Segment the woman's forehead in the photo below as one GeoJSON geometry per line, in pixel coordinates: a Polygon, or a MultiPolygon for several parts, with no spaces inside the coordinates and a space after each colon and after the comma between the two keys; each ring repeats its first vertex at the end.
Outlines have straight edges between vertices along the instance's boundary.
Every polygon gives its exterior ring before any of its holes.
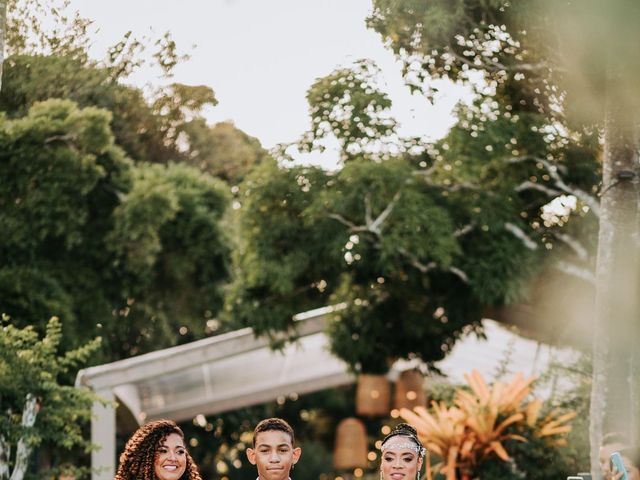
{"type": "Polygon", "coordinates": [[[184,447],[184,441],[182,437],[178,434],[176,433],[171,433],[162,439],[161,444],[162,446],[171,447],[184,447]]]}
{"type": "Polygon", "coordinates": [[[415,450],[417,447],[414,442],[410,439],[406,437],[402,436],[395,436],[390,439],[386,442],[383,447],[385,451],[391,450],[398,451],[406,451],[410,453],[414,453],[413,450],[415,450]]]}

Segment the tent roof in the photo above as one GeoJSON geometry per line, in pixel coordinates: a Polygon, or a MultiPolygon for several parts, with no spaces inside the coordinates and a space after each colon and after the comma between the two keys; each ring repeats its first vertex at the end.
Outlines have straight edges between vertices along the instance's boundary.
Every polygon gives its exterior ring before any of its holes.
{"type": "Polygon", "coordinates": [[[177,421],[190,419],[199,414],[208,415],[270,401],[293,392],[300,394],[352,383],[354,379],[347,369],[347,365],[329,352],[327,338],[323,332],[328,314],[343,307],[339,305],[308,312],[295,318],[299,340],[286,346],[282,351],[274,351],[269,346],[268,340],[254,337],[252,329],[247,328],[135,357],[82,370],[78,374],[75,384],[90,386],[97,391],[109,389],[127,406],[138,422],[161,418],[171,418],[177,421]]]}
{"type": "MultiPolygon", "coordinates": [[[[267,339],[255,337],[251,329],[247,328],[135,357],[82,370],[78,373],[76,384],[89,386],[98,392],[110,389],[131,412],[139,423],[158,418],[171,418],[177,421],[189,420],[200,414],[209,415],[271,401],[293,393],[302,394],[352,383],[356,379],[348,371],[346,363],[329,353],[329,342],[324,330],[331,313],[344,308],[343,304],[298,314],[295,318],[299,340],[286,346],[282,351],[272,351],[267,339]]],[[[476,368],[489,379],[506,357],[508,349],[512,349],[512,354],[507,366],[509,372],[521,371],[526,374],[534,374],[545,370],[556,350],[516,335],[496,322],[484,320],[486,341],[470,334],[459,341],[445,359],[436,365],[455,382],[463,382],[463,373],[476,368]]],[[[398,361],[389,376],[393,378],[400,371],[416,366],[415,362],[398,361]]]]}

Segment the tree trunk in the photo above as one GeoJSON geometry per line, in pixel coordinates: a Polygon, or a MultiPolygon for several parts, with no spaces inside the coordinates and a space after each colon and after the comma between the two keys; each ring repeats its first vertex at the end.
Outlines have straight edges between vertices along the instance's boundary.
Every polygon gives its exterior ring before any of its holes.
{"type": "Polygon", "coordinates": [[[0,88],[1,90],[3,69],[5,46],[6,19],[7,7],[7,0],[0,0],[0,88]]]}
{"type": "Polygon", "coordinates": [[[638,254],[639,247],[638,210],[640,170],[638,164],[635,112],[617,95],[622,89],[616,89],[616,80],[610,78],[606,101],[605,124],[605,142],[602,166],[603,174],[600,224],[596,271],[596,303],[594,323],[593,370],[590,415],[591,469],[594,478],[601,478],[598,463],[598,451],[603,435],[610,432],[622,432],[634,440],[638,430],[637,403],[632,366],[638,339],[638,304],[636,298],[639,291],[638,275],[639,271],[638,254]]]}
{"type": "Polygon", "coordinates": [[[7,480],[9,477],[10,447],[9,442],[5,439],[4,435],[0,435],[0,480],[7,480]]]}
{"type": "MultiPolygon", "coordinates": [[[[18,442],[15,457],[16,457],[13,471],[9,480],[23,480],[28,466],[28,461],[33,447],[27,443],[23,437],[18,442]]],[[[29,430],[34,425],[39,409],[36,397],[31,394],[28,394],[25,402],[25,406],[23,412],[21,426],[29,430]]]]}

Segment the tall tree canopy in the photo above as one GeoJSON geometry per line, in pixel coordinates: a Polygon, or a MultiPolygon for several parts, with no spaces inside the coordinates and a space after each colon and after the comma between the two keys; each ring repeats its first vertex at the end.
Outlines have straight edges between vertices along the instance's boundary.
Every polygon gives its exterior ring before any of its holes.
{"type": "Polygon", "coordinates": [[[0,121],[1,154],[0,170],[2,178],[0,223],[5,234],[0,241],[2,310],[20,322],[37,325],[49,314],[58,314],[67,327],[65,331],[75,344],[98,333],[103,335],[109,358],[125,356],[175,343],[181,328],[183,333],[202,334],[208,318],[219,308],[221,297],[220,289],[227,276],[228,245],[219,222],[228,202],[226,188],[218,181],[186,166],[133,165],[116,146],[109,125],[110,113],[91,107],[80,109],[69,100],[50,100],[33,105],[26,116],[13,120],[5,118],[0,121]]]}
{"type": "Polygon", "coordinates": [[[274,333],[292,328],[291,315],[304,306],[312,308],[327,302],[348,302],[349,310],[337,316],[330,328],[333,349],[359,371],[383,371],[394,358],[417,356],[429,362],[441,358],[464,329],[476,327],[485,308],[504,305],[526,298],[528,282],[547,265],[592,283],[594,235],[599,209],[596,193],[599,179],[598,130],[569,122],[562,109],[562,92],[552,80],[551,60],[541,48],[531,49],[519,36],[540,38],[544,32],[526,33],[524,21],[533,11],[507,8],[500,2],[380,2],[376,2],[369,23],[401,58],[407,83],[431,99],[431,80],[439,78],[470,82],[475,88],[475,102],[457,107],[458,121],[447,137],[433,144],[398,138],[388,98],[375,83],[375,67],[365,60],[337,70],[316,81],[307,94],[313,124],[298,145],[304,149],[322,148],[322,140],[332,134],[339,140],[344,168],[333,174],[279,168],[259,171],[240,189],[241,236],[245,245],[235,260],[239,274],[226,307],[236,322],[245,325],[255,320],[260,331],[274,333]],[[274,210],[287,228],[270,231],[274,210]],[[266,302],[277,307],[262,314],[266,302]],[[322,257],[321,266],[309,260],[322,257]],[[277,279],[266,274],[278,271],[277,279]]]}
{"type": "Polygon", "coordinates": [[[101,62],[88,57],[91,21],[65,11],[66,1],[46,0],[34,2],[10,1],[7,28],[7,52],[0,101],[3,149],[0,169],[2,176],[0,223],[7,234],[1,239],[0,309],[22,323],[39,325],[53,313],[65,323],[65,335],[75,344],[100,332],[103,337],[103,355],[92,360],[111,360],[197,338],[217,328],[216,315],[222,304],[222,287],[227,280],[230,238],[224,217],[229,201],[229,187],[224,181],[236,183],[267,156],[260,143],[229,124],[208,126],[202,110],[218,103],[211,87],[170,83],[174,66],[184,59],[168,33],[157,40],[137,39],[129,32],[109,52],[101,62]],[[165,83],[147,91],[125,84],[126,78],[150,56],[156,63],[165,83]],[[47,15],[54,27],[44,28],[42,20],[47,15]]]}

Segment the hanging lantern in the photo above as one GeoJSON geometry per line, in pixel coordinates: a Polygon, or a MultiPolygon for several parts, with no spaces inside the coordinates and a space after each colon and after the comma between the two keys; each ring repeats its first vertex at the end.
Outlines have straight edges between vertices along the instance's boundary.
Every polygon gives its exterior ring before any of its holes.
{"type": "Polygon", "coordinates": [[[426,406],[426,396],[424,388],[424,377],[418,370],[408,370],[401,373],[399,378],[396,383],[394,407],[396,409],[407,408],[412,410],[416,406],[426,406]]]}
{"type": "Polygon", "coordinates": [[[334,458],[334,466],[336,470],[351,470],[357,468],[367,468],[367,438],[365,426],[361,420],[354,418],[346,418],[338,424],[336,431],[334,458]]]}
{"type": "Polygon", "coordinates": [[[383,375],[359,374],[356,393],[356,414],[366,416],[383,416],[388,415],[389,411],[390,397],[390,384],[385,375],[383,375]]]}

